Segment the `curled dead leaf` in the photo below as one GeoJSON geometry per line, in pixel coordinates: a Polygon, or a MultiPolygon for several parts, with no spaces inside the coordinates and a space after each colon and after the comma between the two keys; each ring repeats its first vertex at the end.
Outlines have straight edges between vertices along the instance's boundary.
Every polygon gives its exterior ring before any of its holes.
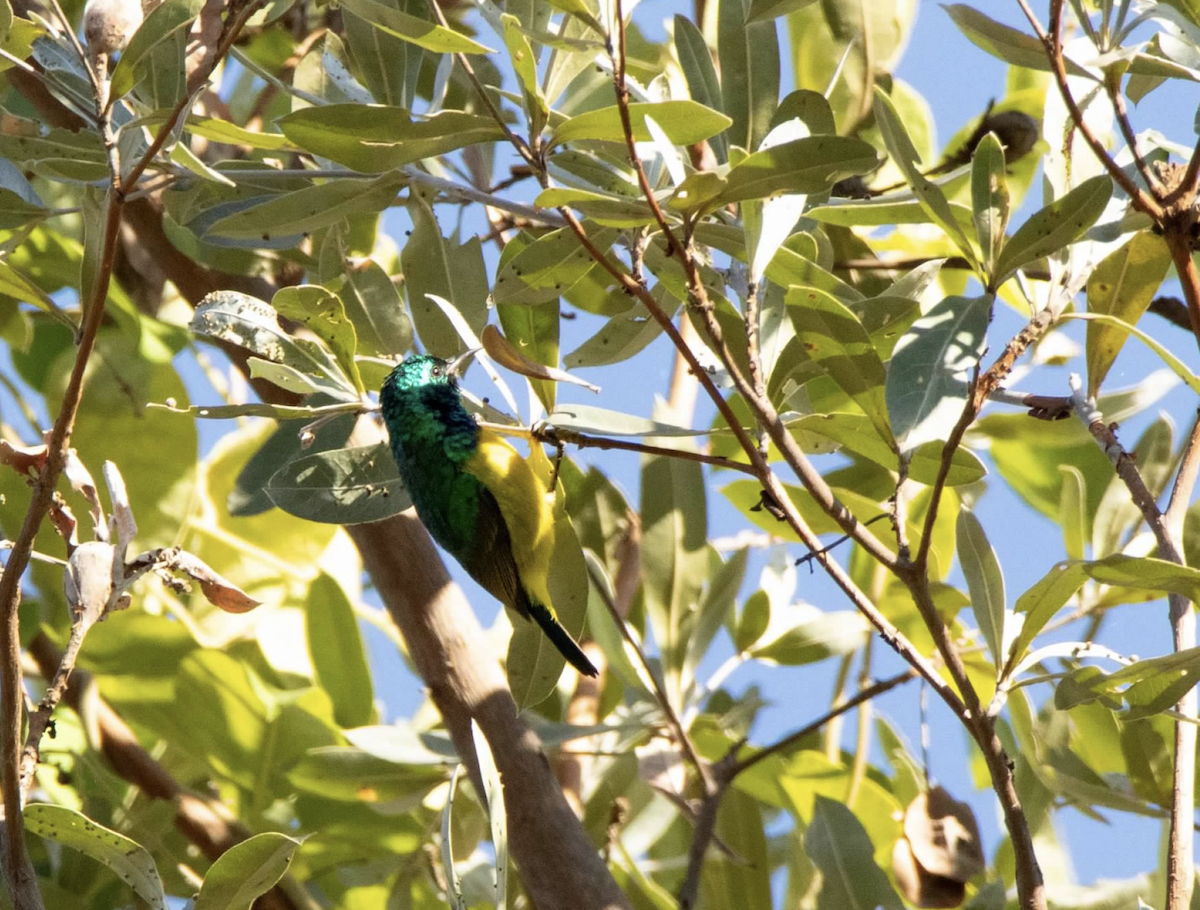
{"type": "Polygon", "coordinates": [[[959,882],[965,882],[984,871],[986,864],[982,851],[980,834],[974,814],[967,804],[956,800],[942,787],[936,787],[914,799],[906,810],[904,825],[905,836],[918,863],[932,874],[946,877],[959,882]]]}
{"type": "Polygon", "coordinates": [[[72,511],[55,491],[49,511],[49,516],[55,529],[66,543],[68,556],[72,554],[79,543],[77,535],[77,521],[72,511]]]}
{"type": "Polygon", "coordinates": [[[0,463],[7,465],[22,475],[39,474],[44,467],[46,462],[48,449],[47,445],[26,446],[16,445],[4,440],[0,440],[0,463]]]}
{"type": "Polygon", "coordinates": [[[209,602],[226,612],[233,613],[246,613],[261,604],[252,598],[235,585],[225,579],[197,557],[180,549],[172,558],[171,568],[185,573],[199,584],[202,592],[209,602]]]}
{"type": "Polygon", "coordinates": [[[97,539],[106,539],[107,535],[103,511],[94,479],[74,448],[67,448],[64,464],[64,473],[72,488],[81,494],[87,502],[95,533],[97,539]]]}
{"type": "Polygon", "coordinates": [[[509,342],[495,326],[489,325],[483,329],[480,338],[481,342],[488,355],[498,364],[516,373],[531,378],[573,384],[586,388],[595,393],[600,393],[600,388],[560,369],[545,366],[524,356],[509,342]]]}

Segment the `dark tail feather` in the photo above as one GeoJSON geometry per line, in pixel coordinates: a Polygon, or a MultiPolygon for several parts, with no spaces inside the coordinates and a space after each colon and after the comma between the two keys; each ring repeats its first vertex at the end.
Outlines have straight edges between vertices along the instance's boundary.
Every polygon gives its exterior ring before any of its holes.
{"type": "Polygon", "coordinates": [[[547,608],[541,604],[529,601],[529,614],[568,662],[582,674],[591,677],[598,677],[598,671],[573,639],[547,608]]]}

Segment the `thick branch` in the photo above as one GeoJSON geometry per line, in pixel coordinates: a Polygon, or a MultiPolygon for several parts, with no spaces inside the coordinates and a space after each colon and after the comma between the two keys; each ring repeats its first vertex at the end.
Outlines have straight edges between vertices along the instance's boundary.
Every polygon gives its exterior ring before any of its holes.
{"type": "Polygon", "coordinates": [[[484,654],[480,646],[485,635],[460,589],[451,581],[425,529],[411,511],[379,523],[347,527],[392,618],[404,635],[409,653],[472,776],[477,792],[483,793],[470,730],[472,717],[487,739],[505,786],[509,843],[534,906],[605,910],[630,907],[568,804],[534,734],[518,714],[496,656],[484,654]]]}

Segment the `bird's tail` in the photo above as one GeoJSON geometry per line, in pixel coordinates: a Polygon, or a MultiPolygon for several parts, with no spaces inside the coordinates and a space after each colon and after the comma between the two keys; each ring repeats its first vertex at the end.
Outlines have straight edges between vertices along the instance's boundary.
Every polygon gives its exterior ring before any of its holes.
{"type": "Polygon", "coordinates": [[[582,674],[591,677],[598,677],[598,671],[578,645],[549,609],[530,599],[529,604],[529,615],[538,625],[566,660],[582,674]]]}

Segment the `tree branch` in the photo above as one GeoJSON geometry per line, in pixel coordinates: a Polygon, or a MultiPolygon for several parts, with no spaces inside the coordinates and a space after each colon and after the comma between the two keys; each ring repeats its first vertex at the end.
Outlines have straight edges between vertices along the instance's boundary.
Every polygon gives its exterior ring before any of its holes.
{"type": "MultiPolygon", "coordinates": [[[[1197,692],[1192,686],[1176,705],[1172,800],[1167,862],[1167,910],[1186,910],[1190,907],[1195,875],[1193,858],[1195,787],[1197,692]]],[[[1184,566],[1180,543],[1138,470],[1134,456],[1125,451],[1112,428],[1085,395],[1080,377],[1073,373],[1070,379],[1076,414],[1108,457],[1155,537],[1160,558],[1184,566]]],[[[1172,593],[1167,597],[1175,653],[1195,647],[1197,638],[1195,611],[1186,597],[1172,593]]],[[[1177,504],[1190,496],[1200,458],[1197,448],[1200,423],[1196,423],[1190,435],[1172,499],[1177,514],[1180,508],[1177,504]]]]}

